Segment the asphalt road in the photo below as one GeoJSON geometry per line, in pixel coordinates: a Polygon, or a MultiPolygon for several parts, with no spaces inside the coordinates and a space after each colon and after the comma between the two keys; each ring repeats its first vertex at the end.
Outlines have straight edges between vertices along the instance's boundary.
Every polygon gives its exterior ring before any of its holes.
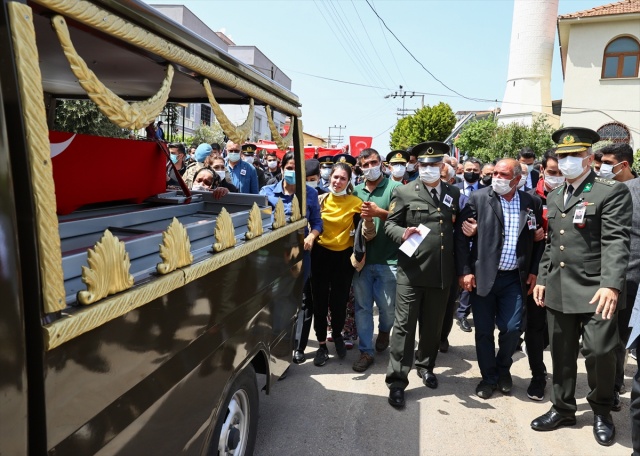
{"type": "MultiPolygon", "coordinates": [[[[579,360],[578,388],[576,394],[578,401],[577,425],[544,433],[531,430],[529,422],[549,409],[549,380],[544,402],[532,402],[526,395],[530,374],[526,356],[520,352],[516,353],[512,370],[514,387],[510,396],[497,392],[488,401],[475,397],[475,388],[480,379],[475,353],[474,333],[464,333],[455,324],[449,339],[451,346],[448,352],[439,354],[436,371],[440,386],[434,390],[425,388],[413,369],[409,376],[410,384],[406,391],[406,408],[402,410],[393,409],[387,402],[388,390],[384,382],[389,350],[376,355],[374,365],[361,375],[350,368],[359,355],[356,345],[342,361],[336,356],[333,344],[329,344],[331,358],[324,367],[314,367],[312,359],[318,344],[313,339],[306,350],[307,360],[302,365],[291,365],[287,378],[277,383],[269,396],[260,394],[260,416],[255,454],[259,456],[312,455],[526,455],[627,456],[632,453],[629,411],[629,391],[622,396],[623,411],[613,414],[617,430],[616,444],[608,448],[597,444],[592,433],[593,415],[585,398],[588,390],[583,359],[579,360]]],[[[630,390],[635,361],[630,358],[626,368],[626,388],[630,390]]],[[[551,361],[548,349],[545,353],[545,363],[550,371],[551,361]]]]}

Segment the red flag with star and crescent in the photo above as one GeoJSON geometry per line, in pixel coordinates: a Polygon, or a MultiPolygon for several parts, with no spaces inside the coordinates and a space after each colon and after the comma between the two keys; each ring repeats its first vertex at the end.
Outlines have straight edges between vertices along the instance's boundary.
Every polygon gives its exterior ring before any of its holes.
{"type": "Polygon", "coordinates": [[[350,154],[355,157],[359,156],[360,153],[363,149],[370,148],[372,143],[372,137],[354,136],[350,136],[350,154]]]}

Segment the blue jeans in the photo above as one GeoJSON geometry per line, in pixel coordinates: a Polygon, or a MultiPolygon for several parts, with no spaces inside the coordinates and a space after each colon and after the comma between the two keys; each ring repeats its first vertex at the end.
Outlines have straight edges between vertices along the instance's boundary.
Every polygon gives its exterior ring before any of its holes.
{"type": "Polygon", "coordinates": [[[524,309],[522,287],[518,270],[504,272],[498,272],[493,286],[489,294],[484,297],[478,296],[475,291],[471,293],[470,300],[474,317],[475,335],[477,358],[483,380],[491,384],[497,384],[500,376],[508,374],[512,363],[512,356],[516,349],[522,331],[521,327],[524,309]],[[497,355],[495,351],[494,329],[496,325],[499,330],[498,343],[499,347],[497,355]]]}
{"type": "Polygon", "coordinates": [[[379,331],[390,332],[393,326],[395,311],[396,279],[397,265],[371,264],[365,266],[359,273],[356,271],[353,278],[353,287],[355,302],[355,319],[359,337],[359,350],[372,356],[374,352],[373,345],[373,306],[375,302],[379,310],[379,331]]]}

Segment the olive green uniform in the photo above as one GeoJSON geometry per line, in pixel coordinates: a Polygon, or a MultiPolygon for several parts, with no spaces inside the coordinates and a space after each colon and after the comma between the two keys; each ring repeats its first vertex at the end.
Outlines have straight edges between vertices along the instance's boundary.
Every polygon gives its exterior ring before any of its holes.
{"type": "Polygon", "coordinates": [[[420,334],[416,364],[417,369],[433,369],[438,351],[441,332],[450,286],[455,277],[454,260],[454,241],[453,232],[455,219],[459,212],[460,189],[442,182],[437,205],[430,193],[431,189],[418,180],[395,189],[391,200],[389,214],[384,226],[385,232],[395,243],[401,244],[406,227],[416,227],[421,224],[431,230],[410,258],[400,250],[398,256],[395,320],[390,343],[390,359],[386,379],[389,388],[405,388],[408,384],[408,374],[413,364],[416,324],[420,320],[420,334]]]}
{"type": "MultiPolygon", "coordinates": [[[[564,416],[573,416],[577,410],[575,392],[580,331],[583,326],[583,353],[587,370],[587,380],[591,390],[587,398],[595,414],[606,415],[610,412],[614,396],[615,356],[614,349],[618,343],[617,313],[609,320],[604,320],[600,314],[595,314],[597,303],[588,304],[599,288],[611,288],[623,291],[629,257],[632,202],[627,186],[614,181],[600,178],[591,172],[575,190],[565,206],[564,200],[567,183],[549,193],[547,198],[548,214],[548,239],[539,270],[538,284],[546,286],[544,302],[548,310],[548,323],[553,364],[553,389],[551,398],[555,411],[564,416]],[[575,222],[576,211],[585,211],[581,223],[575,222]]],[[[619,300],[619,306],[624,305],[624,300],[619,300]]]]}

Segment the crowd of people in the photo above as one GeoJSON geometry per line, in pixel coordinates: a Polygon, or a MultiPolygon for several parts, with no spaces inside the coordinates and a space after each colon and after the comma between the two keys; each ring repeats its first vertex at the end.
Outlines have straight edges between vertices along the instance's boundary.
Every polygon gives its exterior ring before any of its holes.
{"type": "MultiPolygon", "coordinates": [[[[353,371],[364,372],[389,348],[386,377],[390,405],[401,409],[405,404],[405,392],[413,366],[426,388],[437,388],[439,380],[434,372],[438,354],[449,349],[448,337],[455,321],[463,332],[475,332],[476,355],[481,377],[474,393],[486,401],[497,391],[509,395],[513,386],[510,370],[516,349],[526,350],[531,371],[527,395],[531,400],[543,401],[551,373],[550,410],[530,423],[535,431],[548,431],[575,424],[577,361],[580,350],[585,358],[595,441],[604,446],[615,441],[615,427],[611,412],[621,410],[620,394],[625,393],[624,372],[627,350],[635,347],[640,330],[640,300],[636,303],[640,271],[640,180],[633,170],[633,151],[628,144],[610,144],[594,152],[592,147],[600,138],[595,131],[578,127],[560,129],[551,136],[557,145],[539,157],[529,147],[518,151],[518,158],[503,158],[484,164],[472,156],[459,164],[444,142],[428,141],[383,155],[371,148],[363,150],[357,158],[347,154],[305,160],[307,224],[304,241],[304,294],[298,318],[293,363],[303,363],[312,321],[318,344],[312,363],[320,367],[330,360],[329,342],[340,359],[356,342],[361,355],[352,365],[353,371]],[[548,372],[542,356],[548,346],[553,364],[548,372]],[[378,328],[374,329],[374,306],[378,307],[378,328]]],[[[273,208],[281,198],[289,215],[296,188],[295,156],[288,152],[280,161],[274,153],[256,157],[256,145],[227,142],[224,157],[219,145],[202,144],[188,153],[181,144],[170,144],[172,166],[168,166],[167,183],[175,186],[176,170],[193,190],[212,190],[218,198],[229,192],[264,194],[273,208]]],[[[640,373],[633,381],[631,408],[634,454],[640,454],[640,373]]]]}

